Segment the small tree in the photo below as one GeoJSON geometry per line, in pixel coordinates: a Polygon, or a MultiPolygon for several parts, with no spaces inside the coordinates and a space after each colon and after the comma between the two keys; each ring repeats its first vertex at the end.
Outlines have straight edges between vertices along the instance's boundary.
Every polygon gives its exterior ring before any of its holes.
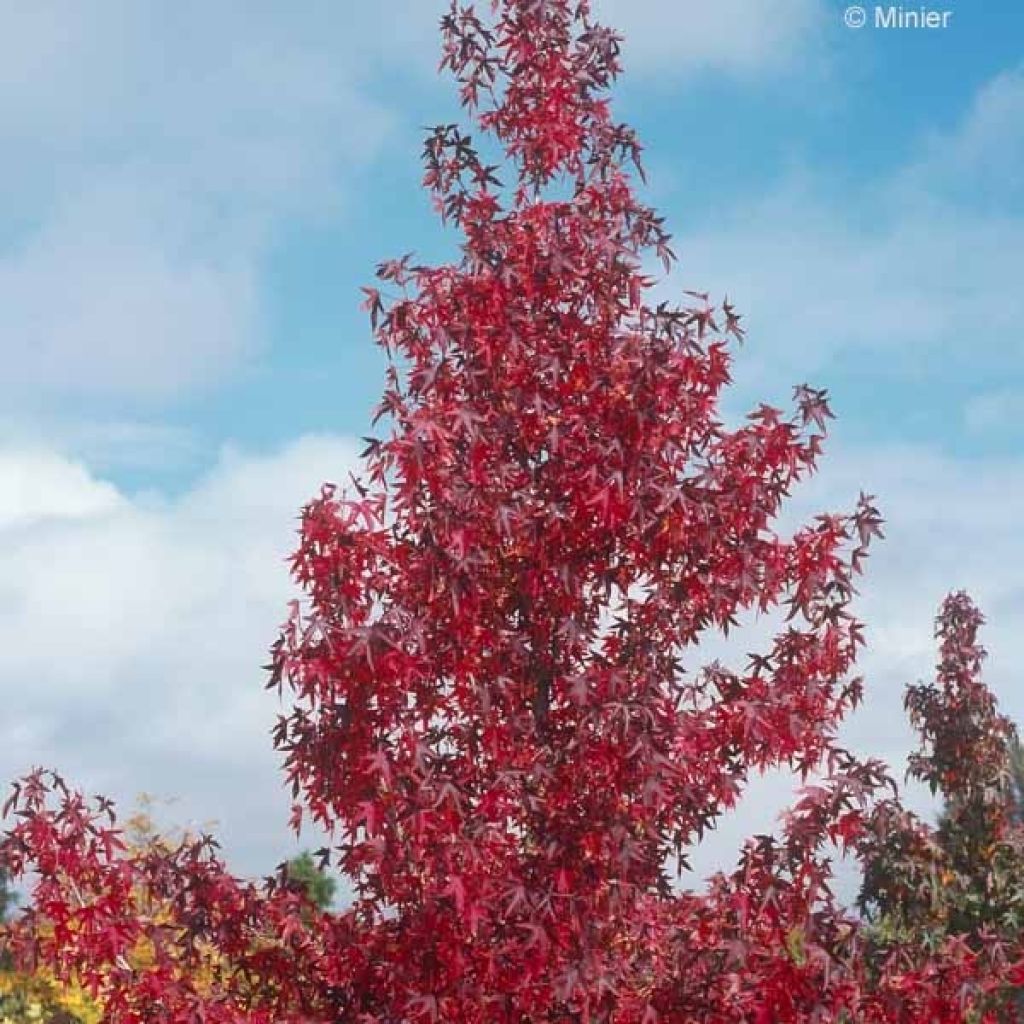
{"type": "Polygon", "coordinates": [[[983,617],[965,594],[956,592],[945,599],[935,625],[940,649],[936,683],[909,686],[904,703],[922,743],[909,760],[908,776],[924,782],[945,801],[936,827],[930,828],[893,802],[878,805],[864,848],[864,879],[859,902],[872,924],[871,937],[877,951],[926,962],[940,949],[961,941],[982,961],[989,960],[994,976],[1002,970],[1004,984],[995,984],[986,1002],[995,1020],[1018,1020],[1020,974],[1006,968],[1007,949],[1019,954],[1024,917],[1024,838],[1014,774],[1014,755],[1020,748],[1012,722],[998,713],[996,700],[979,676],[985,652],[976,639],[983,617]]]}
{"type": "Polygon", "coordinates": [[[1019,744],[1012,723],[998,712],[995,697],[979,677],[985,654],[976,637],[983,617],[964,593],[948,596],[936,622],[940,648],[936,683],[909,686],[904,703],[922,744],[909,760],[908,776],[924,782],[944,799],[944,808],[934,831],[915,823],[919,836],[899,849],[893,844],[900,831],[891,832],[886,854],[869,861],[861,896],[861,905],[875,920],[887,919],[890,926],[932,930],[939,934],[964,935],[976,946],[985,932],[994,928],[1008,938],[1016,938],[1024,924],[1024,832],[1019,823],[1013,759],[1019,744]],[[919,885],[894,884],[894,879],[909,871],[918,873],[919,885]]]}
{"type": "Polygon", "coordinates": [[[322,911],[329,909],[333,903],[337,886],[336,881],[317,865],[310,851],[303,851],[300,855],[287,862],[287,878],[302,887],[315,907],[322,911]]]}
{"type": "Polygon", "coordinates": [[[1013,818],[1016,824],[1024,826],[1024,748],[1016,731],[1009,743],[1009,767],[1012,783],[1013,818]]]}
{"type": "Polygon", "coordinates": [[[17,896],[11,888],[8,873],[0,868],[0,923],[7,920],[9,909],[17,903],[17,896]]]}
{"type": "MultiPolygon", "coordinates": [[[[17,903],[17,897],[10,887],[9,877],[6,871],[0,868],[0,927],[6,922],[11,907],[17,903]]],[[[7,971],[11,966],[11,957],[6,949],[0,947],[0,971],[7,971]]]]}

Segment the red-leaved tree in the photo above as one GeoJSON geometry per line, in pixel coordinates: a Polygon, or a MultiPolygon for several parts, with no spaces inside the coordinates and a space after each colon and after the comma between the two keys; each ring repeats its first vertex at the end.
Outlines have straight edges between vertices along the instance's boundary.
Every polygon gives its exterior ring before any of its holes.
{"type": "Polygon", "coordinates": [[[936,828],[908,813],[895,799],[877,801],[859,845],[864,872],[859,903],[872,923],[866,934],[874,957],[886,960],[890,968],[920,969],[945,945],[947,953],[959,946],[970,951],[988,992],[982,1001],[998,1020],[1020,1020],[1023,973],[1011,963],[1021,957],[1021,938],[1024,925],[1024,825],[1020,822],[1011,768],[1017,737],[1010,721],[998,712],[996,699],[980,678],[985,652],[977,639],[983,618],[966,593],[951,593],[943,603],[935,626],[940,650],[935,682],[908,687],[904,703],[921,742],[910,758],[908,774],[943,796],[945,807],[936,828]]]}
{"type": "Polygon", "coordinates": [[[364,289],[373,332],[392,360],[379,416],[389,428],[368,442],[365,473],[344,493],[329,485],[305,510],[292,572],[303,593],[273,650],[270,681],[293,699],[274,736],[303,814],[333,834],[331,853],[353,889],[349,908],[321,913],[284,877],[259,886],[232,879],[207,841],[126,856],[100,810],[43,772],[24,780],[11,801],[20,816],[2,847],[13,873],[36,872],[32,906],[11,937],[16,951],[96,986],[111,1021],[628,1022],[962,1019],[934,1009],[952,986],[969,1009],[977,972],[968,952],[944,955],[922,976],[870,973],[858,957],[857,924],[832,901],[825,843],[853,844],[864,834],[866,806],[885,774],[836,748],[836,726],[861,695],[851,669],[862,637],[848,609],[854,578],[881,520],[867,497],[851,515],[823,515],[788,537],[774,529],[782,501],[816,465],[829,412],[824,392],[799,386],[791,413],[761,405],[739,426],[726,426],[717,410],[741,327],[734,309],[696,294],[685,308],[647,302],[651,260],[673,261],[662,220],[636,198],[630,174],[641,150],[632,131],[612,118],[606,91],[618,71],[618,37],[591,20],[586,0],[499,0],[489,12],[454,5],[442,23],[443,59],[471,119],[505,154],[500,166],[486,165],[463,128],[444,124],[427,138],[425,183],[442,218],[462,235],[460,261],[430,268],[407,257],[379,266],[380,287],[364,289]],[[700,893],[675,892],[667,871],[740,796],[750,775],[778,765],[825,778],[794,807],[779,840],[753,840],[735,873],[700,893]],[[753,613],[787,612],[779,635],[744,665],[701,664],[701,642],[753,613]],[[128,962],[139,943],[153,948],[145,971],[128,962]]]}

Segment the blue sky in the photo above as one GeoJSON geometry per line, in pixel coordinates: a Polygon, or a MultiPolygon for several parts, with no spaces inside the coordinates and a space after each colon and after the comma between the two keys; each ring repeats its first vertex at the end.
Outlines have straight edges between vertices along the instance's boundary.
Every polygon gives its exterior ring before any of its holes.
{"type": "MultiPolygon", "coordinates": [[[[453,89],[434,75],[440,2],[389,0],[368,11],[348,3],[178,3],[6,3],[0,65],[0,355],[0,684],[7,713],[0,734],[0,776],[11,776],[40,761],[128,801],[139,789],[181,798],[177,819],[221,819],[224,842],[243,871],[264,871],[288,850],[283,797],[266,733],[276,710],[258,671],[291,591],[283,567],[299,507],[325,479],[346,477],[382,382],[382,363],[357,305],[376,261],[413,249],[424,259],[449,256],[453,239],[439,228],[419,187],[422,127],[453,118],[453,89]]],[[[648,197],[667,218],[681,263],[658,293],[670,298],[687,286],[728,294],[746,315],[750,339],[738,358],[732,413],[763,399],[783,404],[795,382],[828,387],[839,419],[823,473],[793,502],[793,513],[848,507],[861,487],[878,495],[890,536],[870,566],[860,609],[869,626],[869,704],[850,728],[850,742],[899,764],[909,740],[898,710],[902,685],[931,671],[931,616],[946,589],[969,586],[988,613],[992,681],[1007,709],[1024,720],[1024,699],[1012,685],[1024,617],[1024,334],[1024,8],[1014,0],[951,0],[949,28],[932,31],[845,28],[841,0],[604,0],[597,9],[627,36],[616,110],[638,128],[647,148],[648,197]]],[[[722,863],[739,833],[766,827],[786,780],[768,779],[697,864],[722,863]]]]}

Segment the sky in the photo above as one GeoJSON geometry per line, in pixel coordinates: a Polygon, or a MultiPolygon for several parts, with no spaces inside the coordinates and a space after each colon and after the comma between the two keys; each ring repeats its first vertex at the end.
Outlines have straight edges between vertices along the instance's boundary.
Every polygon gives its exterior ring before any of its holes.
{"type": "MultiPolygon", "coordinates": [[[[166,823],[215,825],[227,857],[241,874],[262,875],[299,848],[286,829],[289,803],[268,734],[280,709],[261,668],[295,591],[286,574],[300,508],[326,481],[348,478],[382,386],[384,364],[358,303],[378,261],[413,250],[425,261],[449,258],[454,250],[419,185],[424,127],[455,118],[454,88],[436,75],[438,0],[260,2],[0,0],[0,483],[0,781],[42,764],[129,807],[140,791],[167,799],[166,823]]],[[[738,354],[728,411],[786,402],[795,383],[828,387],[837,417],[820,473],[793,497],[788,517],[851,509],[861,489],[876,495],[888,527],[868,566],[856,610],[867,623],[866,702],[844,731],[854,748],[886,758],[899,775],[912,739],[901,712],[903,686],[932,676],[934,615],[945,592],[966,587],[986,613],[987,678],[1007,714],[1024,723],[1024,696],[1014,671],[1024,654],[1024,65],[1024,7],[1015,0],[950,0],[946,29],[898,29],[847,25],[846,0],[600,0],[600,18],[624,34],[625,73],[615,91],[616,113],[636,126],[646,147],[647,199],[666,217],[680,264],[655,292],[676,299],[686,287],[729,296],[745,315],[749,338],[738,354]]],[[[733,862],[741,836],[770,829],[792,782],[766,777],[693,858],[697,876],[733,862]]],[[[910,788],[911,803],[927,813],[928,797],[910,788]]]]}

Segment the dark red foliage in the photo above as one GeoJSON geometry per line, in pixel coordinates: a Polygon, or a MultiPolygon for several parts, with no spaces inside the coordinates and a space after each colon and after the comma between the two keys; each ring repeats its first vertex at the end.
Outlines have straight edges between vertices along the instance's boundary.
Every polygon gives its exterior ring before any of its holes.
{"type": "Polygon", "coordinates": [[[945,599],[936,624],[940,647],[935,683],[909,686],[904,702],[922,743],[910,759],[908,774],[928,783],[946,804],[936,828],[923,823],[892,800],[877,802],[859,841],[864,873],[860,902],[872,922],[869,934],[877,952],[905,965],[925,966],[943,944],[970,952],[979,978],[978,995],[990,990],[984,1002],[995,1020],[1018,1021],[1021,1017],[1023,972],[1010,964],[1021,959],[1024,918],[1024,831],[1011,778],[1011,762],[1017,742],[1011,722],[998,712],[995,698],[979,676],[985,653],[977,638],[983,617],[964,593],[955,593],[945,599]]]}
{"type": "Polygon", "coordinates": [[[855,844],[884,772],[835,748],[836,725],[860,697],[860,681],[849,676],[862,635],[848,609],[854,578],[881,519],[866,496],[851,515],[823,515],[788,537],[773,527],[785,496],[816,467],[829,410],[823,391],[797,387],[792,412],[760,406],[738,427],[723,424],[717,406],[742,329],[733,308],[698,295],[685,307],[646,304],[649,259],[673,260],[661,219],[637,199],[627,168],[640,157],[634,133],[612,119],[605,91],[618,71],[618,38],[592,21],[585,1],[501,0],[490,14],[455,5],[443,22],[443,60],[477,126],[505,151],[503,167],[487,167],[459,126],[441,125],[427,139],[425,187],[464,241],[459,263],[427,268],[406,257],[378,267],[379,287],[364,289],[373,332],[393,360],[379,413],[391,430],[367,443],[365,474],[347,494],[330,485],[305,509],[293,573],[303,593],[273,650],[271,681],[295,699],[274,735],[302,813],[333,833],[336,863],[351,881],[355,902],[341,914],[310,914],[297,893],[241,885],[202,847],[140,860],[119,856],[115,837],[70,793],[48,805],[41,775],[15,801],[22,816],[4,846],[14,872],[38,871],[34,910],[55,926],[41,937],[30,917],[16,933],[20,949],[102,985],[110,1020],[305,1020],[488,1022],[653,1021],[954,1021],[972,997],[972,952],[957,949],[918,969],[872,977],[858,957],[857,925],[832,902],[824,843],[855,844]],[[752,840],[734,877],[718,877],[705,894],[675,892],[666,872],[738,798],[751,774],[776,765],[825,776],[788,817],[781,840],[752,840]],[[745,666],[701,665],[700,641],[777,608],[789,615],[783,630],[745,666]],[[118,967],[131,942],[158,929],[167,955],[141,977],[118,967]],[[189,951],[199,941],[230,965],[200,993],[189,951]],[[155,925],[138,910],[139,891],[169,900],[171,920],[155,925]]]}

